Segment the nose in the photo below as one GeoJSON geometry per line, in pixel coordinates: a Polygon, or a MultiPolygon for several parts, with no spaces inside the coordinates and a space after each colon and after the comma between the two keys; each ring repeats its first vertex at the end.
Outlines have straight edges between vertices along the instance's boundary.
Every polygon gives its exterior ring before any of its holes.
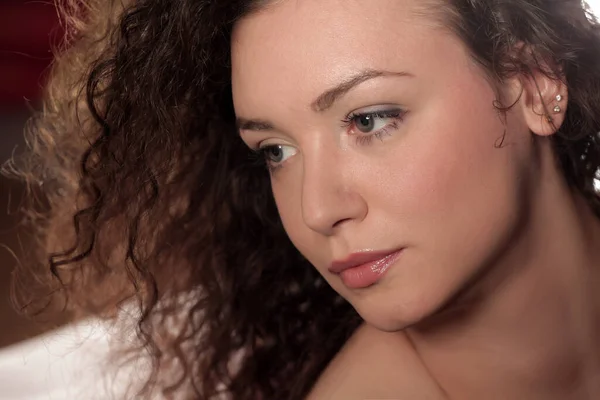
{"type": "Polygon", "coordinates": [[[343,161],[328,154],[305,159],[302,192],[302,213],[305,224],[314,231],[326,236],[331,236],[343,225],[353,222],[360,222],[366,217],[368,210],[367,203],[361,193],[354,173],[343,167],[343,161]]]}

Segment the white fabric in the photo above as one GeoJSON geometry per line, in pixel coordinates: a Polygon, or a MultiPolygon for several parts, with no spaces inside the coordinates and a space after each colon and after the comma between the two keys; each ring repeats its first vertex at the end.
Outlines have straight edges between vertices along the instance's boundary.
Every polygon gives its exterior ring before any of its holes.
{"type": "Polygon", "coordinates": [[[588,4],[593,12],[596,16],[600,16],[600,0],[585,0],[588,4]]]}
{"type": "Polygon", "coordinates": [[[86,321],[65,327],[28,341],[0,350],[0,400],[105,400],[120,397],[113,394],[119,391],[115,375],[108,373],[107,362],[109,347],[110,329],[101,323],[94,321],[86,321]]]}

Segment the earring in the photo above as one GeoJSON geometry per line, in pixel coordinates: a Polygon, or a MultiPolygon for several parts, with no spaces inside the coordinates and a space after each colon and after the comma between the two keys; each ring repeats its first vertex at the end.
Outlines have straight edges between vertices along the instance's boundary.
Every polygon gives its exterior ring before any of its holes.
{"type": "MultiPolygon", "coordinates": [[[[559,105],[557,105],[553,108],[553,112],[556,114],[557,114],[561,113],[562,109],[559,105]]],[[[563,100],[563,96],[561,94],[557,94],[559,95],[556,95],[555,99],[557,102],[561,102],[563,100]]],[[[546,117],[549,123],[552,123],[553,121],[553,120],[552,116],[548,115],[546,115],[546,117]]]]}
{"type": "MultiPolygon", "coordinates": [[[[554,113],[560,113],[562,110],[560,106],[558,105],[556,105],[553,109],[554,113]]],[[[561,102],[563,100],[563,96],[561,94],[557,94],[555,98],[557,102],[561,102]]]]}

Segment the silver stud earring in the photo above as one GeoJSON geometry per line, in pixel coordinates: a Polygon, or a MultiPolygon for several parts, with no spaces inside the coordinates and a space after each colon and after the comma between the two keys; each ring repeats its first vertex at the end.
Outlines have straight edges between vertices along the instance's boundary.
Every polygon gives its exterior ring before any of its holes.
{"type": "MultiPolygon", "coordinates": [[[[556,114],[558,114],[562,112],[561,106],[557,105],[553,108],[553,112],[556,114]]],[[[563,100],[563,96],[561,94],[557,94],[555,98],[557,102],[561,102],[563,100]]],[[[553,118],[552,117],[548,115],[547,118],[548,122],[552,123],[553,122],[553,118]]]]}

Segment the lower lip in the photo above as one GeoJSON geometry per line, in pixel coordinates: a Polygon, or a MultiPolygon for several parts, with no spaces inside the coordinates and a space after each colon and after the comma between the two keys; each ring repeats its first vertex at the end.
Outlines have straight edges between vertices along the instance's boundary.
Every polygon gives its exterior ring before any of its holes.
{"type": "Polygon", "coordinates": [[[379,281],[385,274],[390,267],[396,262],[400,255],[401,251],[398,251],[378,260],[347,269],[339,273],[342,282],[349,288],[354,289],[365,288],[373,285],[379,281]]]}

